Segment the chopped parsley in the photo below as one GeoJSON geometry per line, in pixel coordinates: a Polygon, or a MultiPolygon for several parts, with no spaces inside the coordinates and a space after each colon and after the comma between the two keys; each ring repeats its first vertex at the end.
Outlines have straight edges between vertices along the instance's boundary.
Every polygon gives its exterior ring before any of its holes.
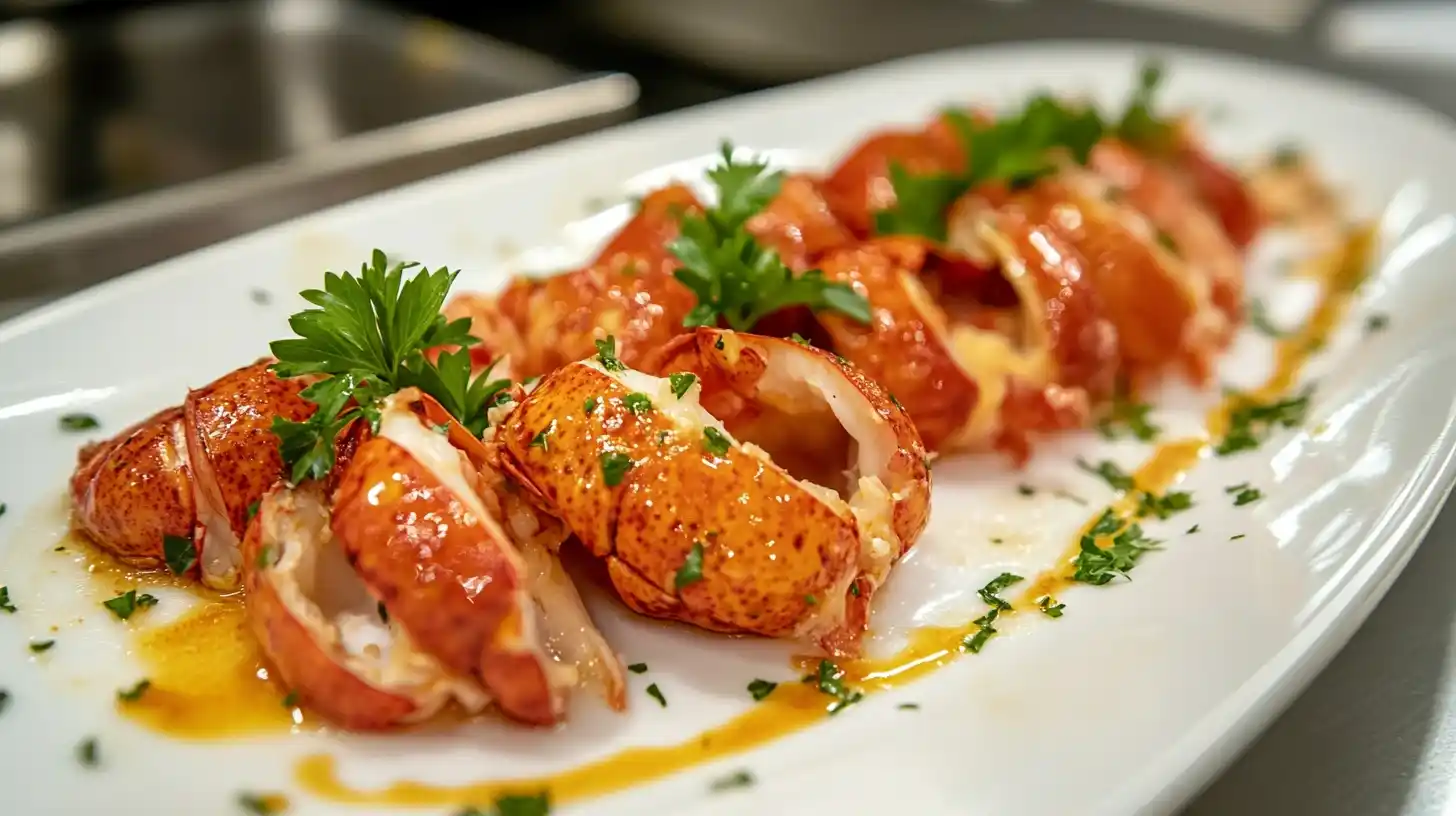
{"type": "Polygon", "coordinates": [[[1108,509],[1099,519],[1092,529],[1080,539],[1078,555],[1073,560],[1074,569],[1073,580],[1099,586],[1107,584],[1118,577],[1127,578],[1129,572],[1145,552],[1157,548],[1158,542],[1146,537],[1139,524],[1132,524],[1123,529],[1121,523],[1108,509]],[[1107,547],[1101,547],[1096,540],[1100,537],[1112,537],[1107,547]]]}
{"type": "Polygon", "coordinates": [[[539,448],[544,451],[549,451],[549,443],[548,438],[556,431],[556,422],[553,418],[548,425],[534,436],[529,444],[530,448],[539,448]]]}
{"type": "Polygon", "coordinates": [[[1158,245],[1163,249],[1175,255],[1179,254],[1177,244],[1169,233],[1158,229],[1155,233],[1155,238],[1158,245]]]}
{"type": "Polygon", "coordinates": [[[711,782],[710,789],[714,792],[721,792],[753,785],[756,780],[752,773],[746,770],[740,770],[711,782]]]}
{"type": "Polygon", "coordinates": [[[116,692],[117,699],[122,702],[135,702],[141,699],[151,685],[151,681],[145,678],[140,680],[132,686],[126,689],[121,689],[116,692]]]}
{"type": "Polygon", "coordinates": [[[702,543],[698,541],[694,541],[680,568],[675,572],[674,583],[676,589],[680,590],[703,579],[703,563],[704,549],[702,543]]]}
{"type": "Polygon", "coordinates": [[[834,698],[826,710],[832,716],[847,707],[863,699],[863,693],[846,686],[843,681],[845,672],[829,659],[821,659],[816,674],[806,675],[804,682],[815,684],[821,692],[834,698]]]}
{"type": "Polygon", "coordinates": [[[768,697],[777,687],[778,683],[759,679],[753,679],[747,686],[747,690],[755,701],[761,701],[768,697]]]}
{"type": "Polygon", "coordinates": [[[1191,493],[1184,491],[1169,491],[1161,495],[1145,492],[1139,493],[1139,503],[1136,513],[1137,518],[1155,517],[1159,519],[1166,519],[1173,515],[1190,509],[1193,505],[1191,493]]]}
{"type": "Polygon", "coordinates": [[[1081,457],[1077,457],[1076,463],[1079,468],[1091,474],[1099,477],[1115,490],[1122,491],[1130,491],[1135,489],[1135,482],[1132,476],[1124,471],[1114,462],[1107,460],[1103,460],[1094,465],[1081,457]]]}
{"type": "Polygon", "coordinates": [[[1278,427],[1293,428],[1302,424],[1306,418],[1312,393],[1312,386],[1295,396],[1264,402],[1244,394],[1233,394],[1234,403],[1229,412],[1228,429],[1215,448],[1217,456],[1226,456],[1247,450],[1255,449],[1278,427]]]}
{"type": "Polygon", "coordinates": [[[29,642],[28,647],[31,652],[37,654],[46,652],[53,648],[56,643],[55,639],[47,639],[43,640],[33,640],[29,642]]]}
{"type": "Polygon", "coordinates": [[[1046,93],[1032,97],[1021,110],[988,123],[976,122],[960,111],[946,111],[943,118],[956,132],[968,161],[964,173],[912,174],[896,161],[888,166],[888,179],[895,192],[895,207],[873,214],[876,234],[910,234],[941,241],[946,237],[946,213],[952,203],[968,190],[985,183],[999,181],[1016,190],[1057,171],[1056,153],[1065,152],[1078,164],[1085,164],[1094,145],[1106,135],[1116,135],[1139,146],[1160,147],[1171,142],[1172,125],[1154,116],[1151,97],[1163,74],[1156,63],[1147,63],[1142,70],[1138,86],[1119,121],[1105,120],[1094,107],[1063,103],[1046,93]]]}
{"type": "Polygon", "coordinates": [[[994,607],[985,614],[971,623],[978,629],[972,634],[968,635],[963,639],[962,646],[965,651],[975,654],[979,654],[989,640],[999,632],[993,625],[1000,613],[1000,608],[994,607]]]}
{"type": "Polygon", "coordinates": [[[919,710],[919,704],[911,702],[898,704],[896,709],[903,710],[919,710]]]}
{"type": "Polygon", "coordinates": [[[614,336],[609,335],[605,338],[593,342],[598,352],[597,358],[602,368],[609,372],[621,372],[627,368],[616,355],[616,342],[614,336]]]}
{"type": "Polygon", "coordinates": [[[76,748],[76,756],[78,761],[83,767],[92,768],[96,767],[100,762],[99,749],[97,741],[94,737],[83,740],[76,748]]]}
{"type": "Polygon", "coordinates": [[[636,674],[641,674],[648,671],[648,664],[639,662],[627,665],[627,670],[636,674]]]}
{"type": "Polygon", "coordinates": [[[164,534],[163,543],[164,559],[170,571],[175,575],[182,575],[188,572],[196,563],[196,550],[190,537],[177,536],[164,534]]]}
{"type": "Polygon", "coordinates": [[[547,816],[551,811],[549,791],[543,790],[538,793],[530,794],[507,794],[497,797],[492,808],[489,812],[477,807],[468,807],[454,815],[457,816],[547,816]]]}
{"type": "Polygon", "coordinates": [[[664,709],[667,705],[667,702],[662,692],[656,683],[652,683],[646,689],[646,693],[657,701],[664,709]]]}
{"type": "Polygon", "coordinates": [[[103,606],[112,612],[119,620],[127,620],[138,611],[154,606],[158,603],[158,599],[150,594],[146,593],[139,594],[133,589],[104,602],[103,606]]]}
{"type": "Polygon", "coordinates": [[[1230,537],[1229,541],[1239,540],[1243,539],[1247,536],[1244,534],[1237,534],[1230,537]]]}
{"type": "Polygon", "coordinates": [[[259,550],[255,558],[255,567],[261,570],[270,568],[274,563],[274,555],[272,545],[263,545],[259,550]]]}
{"type": "Polygon", "coordinates": [[[1032,486],[1023,483],[1023,484],[1018,485],[1017,490],[1021,496],[1028,497],[1035,495],[1036,491],[1032,486]]]}
{"type": "Polygon", "coordinates": [[[1010,610],[1012,605],[997,594],[1010,586],[1023,580],[1021,576],[1007,572],[1003,572],[980,589],[978,594],[982,601],[999,610],[1010,610]]]}
{"type": "Polygon", "coordinates": [[[1252,487],[1249,483],[1245,482],[1225,488],[1225,493],[1234,496],[1234,506],[1241,506],[1249,504],[1259,500],[1264,496],[1259,489],[1252,487]]]}
{"type": "Polygon", "coordinates": [[[11,695],[8,691],[0,690],[0,713],[2,713],[8,708],[11,697],[11,695]]]}
{"type": "Polygon", "coordinates": [[[598,398],[595,395],[586,399],[583,406],[585,413],[590,414],[594,412],[599,402],[598,398]]]}
{"type": "Polygon", "coordinates": [[[629,411],[635,415],[640,415],[649,411],[654,407],[650,398],[645,394],[635,392],[627,395],[622,399],[624,405],[629,411]]]}
{"type": "Polygon", "coordinates": [[[77,432],[95,429],[101,425],[94,415],[83,413],[71,413],[63,415],[59,418],[59,425],[62,430],[69,432],[77,432]]]}
{"type": "Polygon", "coordinates": [[[1049,617],[1058,618],[1064,614],[1065,604],[1057,602],[1056,599],[1049,595],[1044,595],[1037,599],[1035,602],[1039,610],[1049,617]]]}
{"type": "Polygon", "coordinates": [[[1382,331],[1388,327],[1389,321],[1389,316],[1381,313],[1376,313],[1368,316],[1365,321],[1365,329],[1366,333],[1374,333],[1382,331]]]}
{"type": "Polygon", "coordinates": [[[3,517],[8,509],[7,503],[0,502],[0,517],[3,517]]]}
{"type": "Polygon", "coordinates": [[[703,447],[711,454],[721,457],[729,451],[731,443],[727,436],[713,426],[705,426],[703,432],[703,447]]]}
{"type": "Polygon", "coordinates": [[[17,607],[13,603],[10,598],[8,586],[0,586],[0,611],[7,613],[13,613],[17,611],[17,607]]]}
{"type": "Polygon", "coordinates": [[[281,700],[282,707],[286,709],[291,709],[297,706],[300,700],[300,694],[295,690],[290,690],[281,700]]]}
{"type": "Polygon", "coordinates": [[[697,376],[691,373],[678,372],[669,375],[669,382],[671,391],[677,399],[681,399],[697,380],[697,376]]]}
{"type": "Polygon", "coordinates": [[[246,521],[251,522],[253,518],[255,518],[260,508],[260,500],[256,500],[247,506],[246,517],[246,521]]]}
{"type": "Polygon", "coordinates": [[[632,459],[626,454],[616,451],[602,453],[599,458],[605,484],[609,487],[614,487],[620,485],[626,474],[634,465],[632,459]]]}
{"type": "Polygon", "coordinates": [[[1154,441],[1161,432],[1161,428],[1149,420],[1150,404],[1131,402],[1120,398],[1113,403],[1110,414],[1099,422],[1098,431],[1106,439],[1115,440],[1128,435],[1142,441],[1154,441]]]}
{"type": "Polygon", "coordinates": [[[1278,145],[1271,158],[1271,163],[1275,168],[1284,169],[1289,169],[1297,166],[1302,162],[1303,156],[1301,149],[1297,146],[1289,143],[1278,145]]]}
{"type": "Polygon", "coordinates": [[[1186,530],[1186,534],[1197,534],[1200,530],[1200,525],[1196,523],[1190,527],[1186,530]]]}
{"type": "Polygon", "coordinates": [[[731,144],[722,144],[720,164],[706,172],[717,191],[717,204],[700,215],[683,215],[680,219],[680,235],[667,246],[681,264],[673,276],[697,296],[698,303],[684,318],[684,326],[717,326],[721,320],[736,331],[749,331],[762,317],[787,307],[803,305],[815,311],[833,311],[866,325],[871,317],[868,301],[847,284],[827,281],[819,269],[794,274],[773,250],[761,246],[744,225],[778,194],[784,175],[781,171],[768,173],[765,161],[735,162],[731,144]]]}
{"type": "Polygon", "coordinates": [[[286,806],[281,796],[270,794],[254,794],[245,792],[238,795],[237,800],[238,806],[244,811],[255,816],[272,816],[283,812],[286,806]]]}

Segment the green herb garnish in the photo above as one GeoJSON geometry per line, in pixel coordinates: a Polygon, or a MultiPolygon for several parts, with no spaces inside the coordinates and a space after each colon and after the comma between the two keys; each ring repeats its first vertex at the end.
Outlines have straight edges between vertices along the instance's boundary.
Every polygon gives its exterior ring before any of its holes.
{"type": "Polygon", "coordinates": [[[761,701],[769,696],[777,688],[777,683],[760,679],[754,679],[748,684],[747,689],[750,694],[755,701],[761,701]]]}
{"type": "Polygon", "coordinates": [[[697,377],[691,373],[684,373],[680,372],[671,374],[669,376],[670,389],[676,398],[681,399],[696,381],[697,377]]]}
{"type": "Polygon", "coordinates": [[[656,683],[652,683],[646,689],[646,693],[659,702],[660,706],[667,707],[667,702],[662,692],[656,683]]]}
{"type": "Polygon", "coordinates": [[[597,360],[603,369],[609,372],[620,372],[626,370],[625,364],[617,357],[615,337],[610,335],[605,338],[594,341],[594,345],[598,351],[597,360]]]}
{"type": "Polygon", "coordinates": [[[980,589],[977,594],[983,601],[994,608],[1001,610],[1010,610],[1012,605],[1000,597],[998,593],[1010,586],[1023,580],[1023,577],[1007,572],[1003,572],[980,589]]]}
{"type": "Polygon", "coordinates": [[[281,699],[281,706],[286,709],[291,709],[297,706],[300,700],[300,694],[295,690],[291,690],[281,699]]]}
{"type": "Polygon", "coordinates": [[[626,395],[622,400],[624,405],[629,411],[635,415],[640,415],[651,410],[653,405],[649,397],[645,394],[633,392],[626,395]]]}
{"type": "Polygon", "coordinates": [[[238,795],[237,800],[238,806],[244,811],[255,816],[272,816],[283,812],[286,806],[282,797],[274,794],[254,794],[245,792],[238,795]]]}
{"type": "Polygon", "coordinates": [[[116,691],[117,699],[122,702],[135,702],[141,699],[151,685],[150,680],[143,678],[129,688],[116,691]]]}
{"type": "Polygon", "coordinates": [[[1287,143],[1277,146],[1271,157],[1271,163],[1275,168],[1288,169],[1298,166],[1303,161],[1303,154],[1299,147],[1293,144],[1287,143]]]}
{"type": "Polygon", "coordinates": [[[1229,413],[1228,428],[1223,438],[1215,447],[1215,453],[1219,456],[1227,456],[1241,451],[1255,449],[1278,427],[1293,428],[1303,423],[1307,413],[1313,390],[1312,386],[1307,388],[1297,396],[1264,402],[1247,395],[1233,394],[1235,401],[1229,413]]]}
{"type": "Polygon", "coordinates": [[[17,611],[17,607],[13,603],[10,598],[8,586],[0,586],[0,611],[7,613],[13,613],[17,611]]]}
{"type": "Polygon", "coordinates": [[[87,738],[80,743],[76,749],[76,756],[79,763],[84,767],[91,768],[96,767],[99,763],[99,747],[96,738],[87,738]]]}
{"type": "Polygon", "coordinates": [[[731,442],[724,434],[715,427],[708,426],[703,429],[703,446],[709,453],[720,457],[726,454],[730,448],[731,442]]]}
{"type": "Polygon", "coordinates": [[[85,413],[72,413],[63,415],[59,419],[59,425],[62,430],[69,432],[77,432],[95,429],[100,426],[99,420],[93,415],[85,413]]]}
{"type": "Polygon", "coordinates": [[[747,221],[777,195],[783,179],[783,172],[766,173],[767,163],[759,161],[735,162],[731,145],[723,143],[721,164],[706,173],[718,192],[718,204],[699,215],[682,215],[679,236],[667,247],[682,265],[673,275],[698,297],[698,305],[684,318],[684,326],[714,326],[721,320],[737,331],[747,331],[768,314],[790,306],[803,305],[817,311],[833,311],[865,324],[870,321],[869,302],[846,284],[826,281],[820,270],[811,270],[795,275],[772,250],[762,247],[744,227],[747,221]]]}
{"type": "Polygon", "coordinates": [[[594,412],[597,406],[599,401],[595,395],[586,399],[583,406],[585,413],[590,414],[594,412]]]}
{"type": "Polygon", "coordinates": [[[1120,398],[1113,403],[1108,417],[1101,420],[1098,425],[1099,432],[1105,439],[1114,440],[1129,435],[1141,441],[1154,441],[1162,430],[1148,418],[1152,407],[1143,403],[1130,402],[1120,398]]]}
{"type": "Polygon", "coordinates": [[[1137,523],[1120,530],[1121,522],[1108,510],[1087,534],[1081,538],[1078,553],[1073,562],[1075,569],[1073,580],[1096,585],[1104,585],[1119,577],[1125,578],[1144,553],[1158,546],[1158,542],[1146,537],[1137,523]],[[1112,539],[1106,547],[1099,546],[1098,537],[1108,537],[1112,539]]]}
{"type": "Polygon", "coordinates": [[[843,683],[844,671],[830,660],[822,659],[819,664],[817,672],[804,678],[805,682],[816,684],[821,692],[835,698],[828,707],[827,712],[832,715],[863,699],[863,693],[848,687],[843,683]]]}
{"type": "Polygon", "coordinates": [[[1234,496],[1234,506],[1241,506],[1252,503],[1261,499],[1263,495],[1261,491],[1245,482],[1225,488],[1225,493],[1234,496]]]}
{"type": "Polygon", "coordinates": [[[490,369],[472,379],[469,347],[479,341],[469,334],[469,318],[448,321],[439,313],[457,273],[442,268],[433,272],[422,270],[406,281],[403,274],[419,266],[414,263],[389,264],[384,253],[376,249],[357,275],[326,273],[323,290],[305,290],[301,296],[316,307],[294,314],[288,322],[298,337],[272,342],[269,348],[278,361],[270,368],[283,378],[317,374],[325,377],[304,389],[301,396],[318,406],[312,417],[300,423],[276,417],[272,426],[293,483],[324,477],[335,462],[334,440],[355,419],[367,419],[377,431],[380,402],[395,391],[413,386],[433,397],[471,432],[480,435],[487,425],[486,407],[510,383],[490,378],[490,369]],[[436,362],[426,361],[424,351],[441,346],[458,346],[457,350],[440,354],[436,362]]]}
{"type": "Polygon", "coordinates": [[[1382,331],[1388,327],[1389,321],[1389,316],[1378,313],[1369,315],[1365,321],[1365,329],[1366,333],[1374,333],[1382,331]]]}
{"type": "Polygon", "coordinates": [[[628,671],[637,674],[645,673],[648,669],[648,665],[645,663],[633,663],[626,667],[628,671]]]}
{"type": "Polygon", "coordinates": [[[748,770],[740,770],[712,782],[709,789],[714,792],[723,792],[729,790],[751,786],[755,783],[755,777],[748,770]]]}
{"type": "Polygon", "coordinates": [[[677,570],[674,580],[675,588],[680,590],[689,585],[703,580],[703,565],[704,549],[702,543],[698,541],[694,541],[681,567],[677,570]]]}
{"type": "Polygon", "coordinates": [[[1166,519],[1171,516],[1189,509],[1194,505],[1190,493],[1185,491],[1169,491],[1161,495],[1145,492],[1139,493],[1139,504],[1135,514],[1139,518],[1146,518],[1154,516],[1160,519],[1166,519]]]}
{"type": "Polygon", "coordinates": [[[1198,533],[1200,529],[1200,525],[1195,523],[1185,531],[1185,534],[1194,534],[1198,533]]]}
{"type": "Polygon", "coordinates": [[[529,443],[528,447],[533,448],[538,448],[544,451],[549,450],[549,436],[553,434],[556,429],[556,422],[553,418],[547,426],[536,434],[529,443]]]}
{"type": "Polygon", "coordinates": [[[191,538],[164,534],[163,541],[164,560],[170,571],[175,575],[182,575],[188,572],[196,563],[197,556],[195,547],[191,538]]]}
{"type": "Polygon", "coordinates": [[[999,616],[1000,609],[992,607],[986,614],[972,622],[978,630],[964,639],[962,645],[964,650],[977,655],[989,640],[999,632],[993,625],[999,616]]]}
{"type": "Polygon", "coordinates": [[[1099,477],[1115,490],[1124,492],[1134,490],[1136,486],[1133,478],[1112,461],[1102,460],[1094,466],[1081,457],[1077,457],[1076,463],[1079,468],[1089,473],[1099,477]]]}
{"type": "Polygon", "coordinates": [[[919,710],[920,706],[916,703],[911,702],[907,703],[902,703],[896,706],[898,710],[919,710]]]}
{"type": "Polygon", "coordinates": [[[1064,614],[1065,604],[1059,603],[1052,596],[1044,595],[1036,600],[1037,607],[1046,615],[1053,618],[1059,618],[1064,614]]]}
{"type": "Polygon", "coordinates": [[[1230,537],[1230,541],[1240,540],[1245,538],[1247,536],[1244,534],[1237,534],[1230,537]]]}
{"type": "Polygon", "coordinates": [[[601,454],[599,458],[602,471],[604,484],[609,487],[618,486],[623,480],[626,474],[634,465],[632,459],[624,453],[613,451],[601,454]]]}
{"type": "Polygon", "coordinates": [[[37,654],[46,652],[55,646],[56,642],[54,639],[47,639],[43,640],[33,640],[29,642],[28,647],[31,652],[37,654]]]}
{"type": "Polygon", "coordinates": [[[139,594],[133,589],[106,601],[102,605],[112,612],[119,620],[127,620],[136,612],[156,605],[159,601],[156,597],[146,593],[139,594]]]}

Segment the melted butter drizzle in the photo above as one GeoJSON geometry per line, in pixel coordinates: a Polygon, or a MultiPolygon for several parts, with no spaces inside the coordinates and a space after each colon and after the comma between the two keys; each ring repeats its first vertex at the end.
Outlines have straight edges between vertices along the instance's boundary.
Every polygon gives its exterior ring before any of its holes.
{"type": "Polygon", "coordinates": [[[218,594],[167,571],[147,570],[125,565],[90,545],[82,536],[71,534],[62,543],[60,552],[80,554],[82,567],[90,577],[87,586],[97,597],[97,603],[129,589],[161,589],[185,592],[194,600],[194,606],[173,620],[151,626],[144,615],[138,617],[128,633],[130,652],[137,658],[150,685],[138,700],[116,702],[117,712],[154,731],[185,739],[214,739],[295,729],[312,722],[298,709],[281,705],[286,692],[270,679],[260,650],[248,627],[242,593],[218,594]]]}
{"type": "MultiPolygon", "coordinates": [[[[656,780],[709,761],[740,753],[803,729],[827,717],[828,698],[810,684],[789,682],[779,685],[769,697],[738,717],[676,745],[632,748],[554,775],[451,786],[402,781],[372,791],[352,787],[338,778],[334,757],[318,753],[299,762],[295,779],[304,790],[328,800],[360,805],[439,806],[489,802],[500,795],[549,790],[553,801],[564,803],[604,795],[656,780]]],[[[1320,301],[1302,329],[1277,343],[1275,369],[1265,384],[1243,396],[1266,400],[1284,395],[1292,388],[1304,363],[1338,325],[1367,272],[1374,241],[1373,226],[1354,228],[1334,255],[1313,267],[1322,284],[1320,301]]],[[[844,683],[867,693],[887,690],[920,678],[960,657],[964,640],[978,629],[975,625],[923,627],[912,632],[906,646],[892,657],[841,662],[844,683]]],[[[1211,440],[1223,436],[1238,397],[1230,397],[1209,412],[1206,436],[1161,443],[1133,475],[1138,490],[1160,494],[1176,483],[1207,454],[1211,440]]],[[[1035,609],[1035,599],[1068,587],[1081,535],[1056,566],[1035,578],[1014,604],[1014,610],[1035,609]]],[[[1121,520],[1130,521],[1138,505],[1136,491],[1120,496],[1109,508],[1121,520]]],[[[795,667],[810,673],[818,658],[798,658],[795,667]]],[[[1100,511],[1081,528],[1084,536],[1102,515],[1100,511]]]]}

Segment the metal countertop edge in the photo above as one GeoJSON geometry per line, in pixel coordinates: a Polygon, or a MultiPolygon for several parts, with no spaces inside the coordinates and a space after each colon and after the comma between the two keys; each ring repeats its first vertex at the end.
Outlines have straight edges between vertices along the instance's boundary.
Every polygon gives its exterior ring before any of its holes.
{"type": "Polygon", "coordinates": [[[602,73],[551,88],[350,136],[314,151],[111,202],[0,232],[0,257],[92,237],[115,234],[275,192],[297,184],[504,135],[623,110],[636,102],[640,89],[635,79],[623,73],[602,73]]]}

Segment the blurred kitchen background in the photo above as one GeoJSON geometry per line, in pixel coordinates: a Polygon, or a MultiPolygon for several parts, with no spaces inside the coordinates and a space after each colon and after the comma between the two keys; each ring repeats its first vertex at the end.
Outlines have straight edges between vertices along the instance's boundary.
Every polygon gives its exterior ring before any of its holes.
{"type": "MultiPolygon", "coordinates": [[[[1377,83],[1449,114],[1456,113],[1456,3],[1313,0],[540,0],[525,2],[286,0],[135,2],[130,0],[0,0],[0,318],[163,258],[351,198],[626,120],[923,51],[957,46],[1048,38],[1110,38],[1203,46],[1308,66],[1377,83]]],[[[1438,618],[1420,598],[1452,594],[1456,557],[1434,561],[1428,545],[1353,644],[1265,738],[1191,808],[1196,813],[1431,813],[1447,803],[1456,740],[1449,685],[1432,679],[1415,688],[1398,667],[1415,652],[1427,663],[1444,661],[1454,610],[1445,603],[1438,618]]],[[[1456,531],[1456,519],[1443,519],[1436,529],[1456,531]]]]}

